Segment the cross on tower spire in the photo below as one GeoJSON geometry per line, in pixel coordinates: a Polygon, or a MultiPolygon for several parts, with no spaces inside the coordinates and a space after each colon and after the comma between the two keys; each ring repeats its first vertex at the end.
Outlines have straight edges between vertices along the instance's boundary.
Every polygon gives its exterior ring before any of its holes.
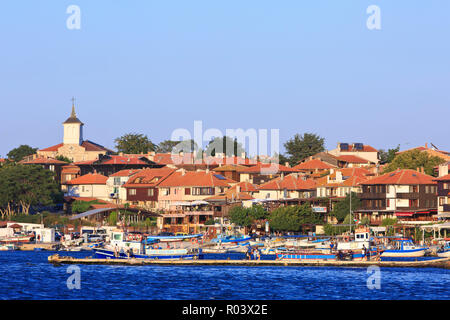
{"type": "Polygon", "coordinates": [[[75,103],[75,99],[76,98],[72,97],[72,111],[71,116],[72,118],[76,118],[75,108],[74,103],[75,103]]]}

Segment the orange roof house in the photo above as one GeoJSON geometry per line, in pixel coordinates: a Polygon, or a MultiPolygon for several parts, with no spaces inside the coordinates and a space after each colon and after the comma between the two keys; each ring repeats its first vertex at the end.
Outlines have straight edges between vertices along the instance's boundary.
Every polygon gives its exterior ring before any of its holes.
{"type": "Polygon", "coordinates": [[[91,197],[98,198],[104,200],[109,200],[109,196],[107,192],[106,184],[108,177],[99,174],[93,173],[95,174],[87,174],[76,178],[66,182],[67,190],[66,196],[87,197],[91,197]]]}

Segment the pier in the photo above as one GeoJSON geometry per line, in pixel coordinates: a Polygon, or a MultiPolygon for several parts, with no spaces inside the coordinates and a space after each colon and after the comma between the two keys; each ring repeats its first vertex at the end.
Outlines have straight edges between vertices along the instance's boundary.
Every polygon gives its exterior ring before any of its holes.
{"type": "Polygon", "coordinates": [[[367,267],[371,266],[388,267],[407,267],[418,268],[433,267],[450,269],[450,258],[437,259],[424,261],[302,261],[270,260],[210,260],[204,259],[184,260],[180,259],[176,260],[163,259],[159,260],[143,259],[137,259],[133,258],[127,259],[106,259],[84,258],[77,258],[55,254],[48,257],[48,261],[54,265],[67,264],[86,264],[109,265],[124,265],[141,266],[145,265],[178,266],[203,266],[207,265],[212,266],[222,266],[226,265],[231,266],[314,266],[337,267],[367,267]]]}

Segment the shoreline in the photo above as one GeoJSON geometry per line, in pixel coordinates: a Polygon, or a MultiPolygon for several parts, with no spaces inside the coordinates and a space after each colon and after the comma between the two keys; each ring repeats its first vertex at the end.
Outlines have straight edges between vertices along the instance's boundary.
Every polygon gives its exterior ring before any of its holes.
{"type": "Polygon", "coordinates": [[[446,258],[423,261],[333,261],[295,261],[273,260],[208,260],[204,259],[186,260],[179,259],[179,260],[149,260],[130,258],[132,259],[105,259],[83,258],[76,258],[68,256],[59,256],[59,254],[55,254],[48,257],[48,262],[55,265],[68,264],[85,264],[108,265],[123,265],[138,266],[151,265],[174,266],[205,266],[203,265],[216,266],[226,265],[233,266],[311,266],[345,267],[367,267],[371,266],[388,267],[404,267],[423,268],[430,267],[450,269],[450,258],[446,258]]]}

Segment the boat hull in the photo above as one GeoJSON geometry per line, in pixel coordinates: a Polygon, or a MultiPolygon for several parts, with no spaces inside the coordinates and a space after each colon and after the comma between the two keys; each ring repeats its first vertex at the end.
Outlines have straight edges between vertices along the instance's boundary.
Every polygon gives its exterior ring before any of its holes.
{"type": "Polygon", "coordinates": [[[444,258],[449,257],[450,257],[450,249],[448,250],[447,250],[443,252],[437,252],[437,256],[440,257],[444,258]]]}
{"type": "Polygon", "coordinates": [[[425,255],[427,248],[420,248],[422,249],[404,250],[385,250],[381,255],[381,257],[422,257],[425,255]]]}
{"type": "MultiPolygon", "coordinates": [[[[306,261],[311,262],[330,261],[334,261],[338,260],[338,255],[335,253],[329,253],[313,252],[309,253],[307,252],[301,253],[276,253],[277,260],[285,260],[306,261]]],[[[353,253],[349,260],[355,261],[363,260],[365,254],[361,253],[353,253]]]]}
{"type": "Polygon", "coordinates": [[[198,259],[200,256],[200,254],[194,254],[189,253],[183,254],[150,254],[152,255],[135,254],[131,257],[124,253],[123,252],[119,253],[119,256],[115,256],[114,251],[110,250],[102,249],[94,249],[95,254],[96,258],[103,259],[128,259],[132,258],[139,259],[148,259],[152,260],[161,259],[198,259]]]}

